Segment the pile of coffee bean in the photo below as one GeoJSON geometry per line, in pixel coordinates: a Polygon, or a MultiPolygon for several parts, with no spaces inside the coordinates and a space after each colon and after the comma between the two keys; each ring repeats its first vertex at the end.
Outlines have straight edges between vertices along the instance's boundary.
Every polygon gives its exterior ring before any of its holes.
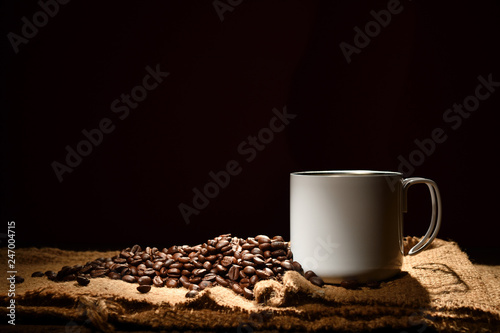
{"type": "Polygon", "coordinates": [[[289,244],[280,236],[269,237],[265,235],[260,235],[246,239],[233,237],[229,234],[224,234],[209,240],[205,243],[193,246],[172,246],[161,250],[155,247],[147,247],[143,249],[138,245],[124,249],[117,255],[111,258],[99,258],[82,265],[68,266],[62,267],[60,271],[35,272],[32,276],[45,276],[54,281],[71,281],[75,280],[84,287],[90,283],[90,278],[107,277],[114,279],[119,279],[131,283],[138,283],[137,291],[144,293],[151,291],[151,286],[175,288],[181,286],[190,290],[185,297],[195,297],[199,291],[217,285],[229,288],[248,299],[254,299],[253,288],[258,281],[272,279],[280,281],[286,271],[294,270],[302,274],[313,284],[320,287],[324,285],[323,280],[311,271],[304,272],[300,263],[293,261],[293,256],[289,244]]]}

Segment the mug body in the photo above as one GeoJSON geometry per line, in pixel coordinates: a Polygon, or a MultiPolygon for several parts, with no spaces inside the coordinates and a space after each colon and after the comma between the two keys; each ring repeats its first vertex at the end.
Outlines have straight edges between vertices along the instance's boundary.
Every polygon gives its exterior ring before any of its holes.
{"type": "Polygon", "coordinates": [[[396,172],[374,171],[359,171],[317,171],[292,173],[290,177],[290,216],[291,248],[294,254],[294,259],[301,263],[305,270],[312,270],[328,283],[338,283],[346,279],[356,279],[361,282],[386,279],[400,272],[403,258],[402,245],[402,175],[396,172]]]}

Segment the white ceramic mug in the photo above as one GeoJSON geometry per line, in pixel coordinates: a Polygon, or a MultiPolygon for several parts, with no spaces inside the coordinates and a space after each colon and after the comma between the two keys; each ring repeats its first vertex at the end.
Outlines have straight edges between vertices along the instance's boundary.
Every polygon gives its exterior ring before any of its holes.
{"type": "Polygon", "coordinates": [[[404,179],[401,173],[381,171],[351,170],[347,171],[313,171],[290,173],[290,217],[291,247],[295,260],[301,263],[305,270],[312,270],[328,283],[338,283],[346,279],[356,279],[361,282],[387,279],[400,272],[403,259],[403,214],[406,210],[407,189],[412,185],[422,183],[428,186],[432,202],[432,218],[427,233],[407,254],[412,255],[424,250],[435,238],[439,230],[441,222],[441,200],[437,185],[431,180],[423,178],[410,178],[404,179]]]}

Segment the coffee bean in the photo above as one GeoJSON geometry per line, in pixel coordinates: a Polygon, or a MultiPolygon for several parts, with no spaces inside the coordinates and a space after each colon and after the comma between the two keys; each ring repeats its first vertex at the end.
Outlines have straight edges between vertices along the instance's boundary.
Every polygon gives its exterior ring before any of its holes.
{"type": "Polygon", "coordinates": [[[49,270],[44,273],[50,281],[51,280],[56,280],[57,274],[56,272],[52,271],[49,270]]]}
{"type": "Polygon", "coordinates": [[[108,277],[112,279],[121,279],[121,274],[120,274],[116,272],[111,272],[107,274],[108,277]]]}
{"type": "Polygon", "coordinates": [[[228,245],[229,245],[229,242],[226,240],[223,240],[219,241],[216,245],[216,249],[219,250],[228,245]]]}
{"type": "Polygon", "coordinates": [[[167,272],[168,276],[172,276],[177,275],[175,276],[180,276],[181,272],[178,268],[169,268],[167,272]]]}
{"type": "Polygon", "coordinates": [[[189,282],[189,278],[186,276],[181,276],[179,279],[179,281],[182,285],[183,287],[188,288],[191,283],[189,282]]]}
{"type": "Polygon", "coordinates": [[[317,276],[313,271],[309,270],[310,271],[305,272],[304,277],[308,280],[310,280],[311,277],[317,276]]]}
{"type": "Polygon", "coordinates": [[[252,275],[255,274],[255,270],[256,271],[254,267],[252,266],[246,266],[243,270],[244,273],[248,275],[252,275]]]}
{"type": "Polygon", "coordinates": [[[271,275],[266,272],[262,270],[259,269],[255,271],[255,274],[261,279],[265,279],[263,280],[270,278],[271,275]]]}
{"type": "Polygon", "coordinates": [[[209,273],[205,275],[202,279],[204,281],[215,281],[217,275],[213,273],[209,273]]]}
{"type": "Polygon", "coordinates": [[[303,276],[304,274],[303,269],[300,263],[296,261],[293,261],[292,264],[294,270],[302,274],[303,276]]]}
{"type": "Polygon", "coordinates": [[[40,271],[35,271],[37,272],[32,273],[31,277],[42,277],[46,275],[44,273],[40,271]]]}
{"type": "Polygon", "coordinates": [[[203,268],[199,268],[201,269],[194,269],[192,272],[194,276],[202,276],[206,274],[207,272],[207,270],[203,268]]]}
{"type": "Polygon", "coordinates": [[[227,281],[222,277],[218,275],[215,277],[215,281],[220,285],[224,287],[227,287],[229,284],[229,282],[227,281]]]}
{"type": "Polygon", "coordinates": [[[208,261],[205,261],[203,264],[203,268],[207,270],[213,269],[212,268],[212,263],[208,261]]]}
{"type": "Polygon", "coordinates": [[[131,275],[126,275],[122,277],[122,280],[129,283],[135,283],[136,281],[136,277],[131,275]]]}
{"type": "Polygon", "coordinates": [[[284,240],[282,236],[276,235],[278,236],[275,236],[271,239],[273,240],[280,241],[284,242],[284,240]]]}
{"type": "Polygon", "coordinates": [[[240,247],[244,250],[251,250],[257,247],[255,246],[257,245],[247,243],[244,244],[240,247]]]}
{"type": "Polygon", "coordinates": [[[265,264],[265,260],[258,256],[254,256],[253,260],[254,262],[257,266],[261,266],[265,264]]]}
{"type": "Polygon", "coordinates": [[[24,282],[25,279],[23,277],[16,275],[15,276],[15,284],[19,284],[24,282]]]}
{"type": "Polygon", "coordinates": [[[251,285],[255,285],[259,280],[259,277],[256,275],[252,275],[249,280],[249,281],[251,285]]]}
{"type": "Polygon", "coordinates": [[[137,290],[141,293],[148,293],[151,289],[151,285],[141,285],[137,287],[137,290]]]}
{"type": "Polygon", "coordinates": [[[263,254],[263,252],[260,248],[256,247],[252,249],[251,252],[251,253],[255,255],[258,254],[263,254]]]}
{"type": "Polygon", "coordinates": [[[97,269],[92,271],[91,271],[90,275],[91,273],[92,278],[103,277],[107,274],[109,270],[107,269],[97,269]]]}
{"type": "Polygon", "coordinates": [[[343,287],[347,289],[356,289],[359,287],[359,283],[357,280],[353,279],[347,279],[349,280],[345,280],[341,281],[340,285],[343,287]]]}
{"type": "Polygon", "coordinates": [[[190,284],[188,287],[189,290],[200,290],[200,289],[199,285],[195,284],[190,284]]]}
{"type": "Polygon", "coordinates": [[[274,241],[274,239],[271,243],[271,247],[273,250],[282,249],[286,249],[287,245],[282,241],[274,241]]]}
{"type": "Polygon", "coordinates": [[[83,276],[78,276],[76,279],[77,283],[82,286],[87,286],[90,282],[91,281],[87,278],[83,276]]]}
{"type": "Polygon", "coordinates": [[[243,293],[244,297],[250,300],[253,300],[254,299],[254,295],[253,291],[245,287],[244,289],[243,287],[243,293]]]}
{"type": "Polygon", "coordinates": [[[161,262],[158,262],[154,263],[154,264],[152,268],[157,271],[160,271],[163,266],[163,263],[161,262]]]}
{"type": "Polygon", "coordinates": [[[143,276],[141,277],[136,281],[140,284],[138,285],[150,285],[152,284],[152,280],[151,277],[147,276],[143,276]]]}
{"type": "Polygon", "coordinates": [[[277,249],[279,250],[275,250],[271,252],[272,257],[285,256],[286,256],[286,251],[282,249],[277,249]]]}
{"type": "Polygon", "coordinates": [[[225,267],[226,267],[234,263],[234,258],[229,256],[225,256],[221,261],[221,265],[225,267]]]}
{"type": "Polygon", "coordinates": [[[287,270],[294,270],[294,268],[292,264],[288,261],[282,261],[281,263],[281,267],[282,267],[287,270]]]}
{"type": "Polygon", "coordinates": [[[266,258],[270,258],[272,255],[271,251],[269,250],[267,250],[263,252],[263,256],[266,258]]]}
{"type": "Polygon", "coordinates": [[[243,289],[238,283],[234,283],[232,286],[233,291],[237,293],[237,294],[241,294],[243,293],[243,289]]]}
{"type": "Polygon", "coordinates": [[[177,279],[169,278],[166,281],[166,287],[171,288],[177,288],[179,283],[177,279]]]}
{"type": "Polygon", "coordinates": [[[163,287],[165,282],[164,281],[160,276],[155,276],[153,279],[153,283],[155,286],[156,287],[163,287]]]}
{"type": "Polygon", "coordinates": [[[271,241],[271,240],[268,236],[264,235],[259,235],[255,237],[255,241],[256,240],[260,243],[270,243],[271,241]]]}
{"type": "Polygon", "coordinates": [[[316,276],[312,276],[309,280],[311,283],[319,287],[322,287],[324,284],[324,282],[320,277],[316,276]]]}
{"type": "Polygon", "coordinates": [[[137,252],[141,251],[141,247],[139,245],[135,245],[131,248],[130,252],[134,253],[135,254],[137,252]]]}
{"type": "Polygon", "coordinates": [[[202,277],[200,276],[196,277],[192,275],[192,276],[189,277],[189,282],[193,284],[197,284],[201,282],[202,281],[202,277]]]}
{"type": "Polygon", "coordinates": [[[270,243],[262,243],[259,245],[259,249],[261,249],[261,251],[266,251],[271,250],[272,246],[272,244],[270,243]]]}
{"type": "Polygon", "coordinates": [[[188,292],[187,292],[185,296],[187,298],[192,298],[196,297],[199,293],[199,291],[197,290],[192,290],[188,292]]]}
{"type": "Polygon", "coordinates": [[[163,265],[163,267],[169,268],[170,265],[176,262],[175,261],[174,259],[167,259],[163,265]]]}
{"type": "Polygon", "coordinates": [[[210,288],[212,286],[212,282],[207,280],[204,280],[199,283],[199,286],[201,290],[208,288],[210,288]]]}
{"type": "Polygon", "coordinates": [[[236,265],[233,265],[229,270],[228,274],[227,274],[229,278],[230,279],[234,281],[238,280],[240,267],[236,265]]]}

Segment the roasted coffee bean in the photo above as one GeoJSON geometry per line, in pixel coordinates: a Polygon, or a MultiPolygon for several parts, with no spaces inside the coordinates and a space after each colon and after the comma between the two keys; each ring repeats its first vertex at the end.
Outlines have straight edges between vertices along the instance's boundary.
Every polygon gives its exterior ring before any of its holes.
{"type": "Polygon", "coordinates": [[[15,276],[15,284],[19,284],[24,282],[25,279],[23,277],[16,275],[15,276]]]}
{"type": "Polygon", "coordinates": [[[189,270],[190,270],[190,271],[194,269],[196,267],[190,262],[186,263],[184,263],[184,269],[189,270]]]}
{"type": "Polygon", "coordinates": [[[261,251],[266,251],[271,250],[272,246],[271,243],[262,243],[259,245],[259,249],[261,249],[261,251]]]}
{"type": "Polygon", "coordinates": [[[265,260],[259,256],[254,256],[253,260],[256,265],[259,266],[263,266],[265,264],[265,260]]]}
{"type": "Polygon", "coordinates": [[[44,273],[40,271],[35,271],[37,272],[32,273],[31,277],[42,277],[46,275],[44,273]]]}
{"type": "Polygon", "coordinates": [[[316,276],[312,276],[309,280],[311,283],[319,287],[322,287],[324,284],[324,282],[320,277],[316,276]]]}
{"type": "Polygon", "coordinates": [[[233,265],[229,270],[228,274],[227,274],[229,278],[230,279],[234,281],[238,280],[240,267],[236,265],[233,265]]]}
{"type": "Polygon", "coordinates": [[[275,236],[271,239],[273,240],[280,241],[284,242],[284,240],[282,236],[276,235],[278,236],[275,236]]]}
{"type": "Polygon", "coordinates": [[[282,265],[280,266],[287,270],[294,270],[294,268],[292,264],[288,261],[282,261],[280,265],[282,265]]]}
{"type": "Polygon", "coordinates": [[[235,253],[230,251],[232,251],[232,246],[230,245],[228,245],[220,249],[220,251],[223,255],[227,256],[233,254],[231,253],[235,253]]]}
{"type": "Polygon", "coordinates": [[[97,269],[92,271],[91,271],[90,275],[91,273],[92,278],[103,277],[107,274],[109,270],[107,269],[97,269]]]}
{"type": "Polygon", "coordinates": [[[44,273],[50,281],[51,280],[56,280],[57,274],[56,272],[52,271],[49,270],[44,273]]]}
{"type": "Polygon", "coordinates": [[[229,242],[226,240],[223,240],[219,241],[216,245],[216,249],[219,250],[228,245],[229,245],[229,242]]]}
{"type": "Polygon", "coordinates": [[[215,281],[220,285],[224,287],[227,287],[229,284],[229,282],[222,277],[218,275],[215,277],[215,281]]]}
{"type": "Polygon", "coordinates": [[[131,248],[130,252],[134,253],[135,254],[136,252],[140,252],[141,251],[141,247],[139,245],[135,245],[131,248]]]}
{"type": "Polygon", "coordinates": [[[145,264],[147,268],[152,268],[154,264],[151,260],[147,260],[146,262],[145,260],[145,264]]]}
{"type": "Polygon", "coordinates": [[[192,290],[188,292],[187,292],[185,296],[187,298],[192,298],[196,297],[199,293],[199,291],[197,290],[192,290]]]}
{"type": "Polygon", "coordinates": [[[138,285],[150,285],[152,284],[152,280],[151,277],[147,276],[143,276],[141,277],[136,281],[140,284],[138,285]]]}
{"type": "Polygon", "coordinates": [[[215,281],[217,275],[213,273],[209,273],[205,275],[202,279],[202,280],[207,281],[215,281]]]}
{"type": "Polygon", "coordinates": [[[124,258],[115,258],[113,261],[116,263],[121,264],[125,263],[128,261],[124,258]]]}
{"type": "Polygon", "coordinates": [[[317,276],[313,271],[309,270],[310,271],[305,272],[304,277],[308,280],[310,280],[311,277],[316,276],[317,276]]]}
{"type": "Polygon", "coordinates": [[[285,256],[286,256],[286,251],[282,249],[279,249],[271,252],[272,257],[285,256]]]}
{"type": "Polygon", "coordinates": [[[190,282],[188,277],[186,276],[181,276],[179,279],[179,281],[182,285],[183,287],[188,288],[191,283],[190,282]]]}
{"type": "Polygon", "coordinates": [[[217,256],[215,255],[210,255],[206,257],[206,260],[212,262],[212,263],[216,261],[214,260],[217,260],[217,256]]]}
{"type": "MultiPolygon", "coordinates": [[[[77,279],[77,275],[75,274],[70,274],[68,275],[67,275],[63,277],[62,277],[61,281],[73,281],[77,279]]],[[[24,279],[23,280],[24,282],[24,279]]]]}
{"type": "Polygon", "coordinates": [[[264,235],[259,235],[255,237],[255,241],[256,240],[260,243],[270,243],[271,241],[271,240],[268,236],[264,235]]]}
{"type": "Polygon", "coordinates": [[[251,244],[255,246],[258,246],[259,244],[259,242],[252,237],[248,237],[247,239],[247,243],[251,244]]]}
{"type": "Polygon", "coordinates": [[[264,271],[259,269],[258,268],[255,272],[255,274],[259,277],[257,278],[263,279],[267,279],[271,277],[271,275],[264,271]]]}
{"type": "Polygon", "coordinates": [[[166,281],[166,287],[171,288],[177,288],[179,283],[177,279],[168,278],[166,281]]]}
{"type": "Polygon", "coordinates": [[[234,283],[232,286],[233,291],[237,293],[237,294],[241,294],[243,293],[243,289],[238,283],[234,283]]]}
{"type": "Polygon", "coordinates": [[[192,290],[200,290],[200,288],[198,284],[190,284],[187,289],[192,290]]]}
{"type": "Polygon", "coordinates": [[[76,278],[78,284],[82,286],[87,286],[90,282],[91,281],[87,278],[82,276],[78,276],[77,279],[76,278]]]}
{"type": "Polygon", "coordinates": [[[210,288],[212,286],[212,282],[207,280],[204,280],[199,283],[199,286],[201,290],[208,288],[210,288]]]}
{"type": "Polygon", "coordinates": [[[189,276],[188,277],[192,274],[191,271],[184,269],[181,271],[181,275],[185,276],[189,276]]]}
{"type": "Polygon", "coordinates": [[[192,271],[193,275],[198,276],[202,276],[206,274],[207,272],[207,270],[203,268],[199,268],[201,269],[195,269],[192,271]]]}
{"type": "Polygon", "coordinates": [[[259,277],[256,275],[252,275],[249,279],[250,284],[253,285],[254,285],[259,281],[259,277]]]}
{"type": "Polygon", "coordinates": [[[172,268],[168,269],[167,273],[169,276],[172,275],[180,275],[181,271],[177,268],[172,268]]]}
{"type": "Polygon", "coordinates": [[[221,265],[225,267],[229,266],[235,262],[234,259],[234,257],[226,256],[221,260],[221,265]]]}
{"type": "Polygon", "coordinates": [[[302,274],[303,276],[304,274],[303,269],[300,263],[296,261],[293,261],[292,264],[294,270],[302,274]]]}
{"type": "Polygon", "coordinates": [[[256,247],[252,249],[251,252],[251,253],[255,255],[258,254],[263,254],[263,252],[260,248],[256,247]]]}
{"type": "Polygon", "coordinates": [[[108,277],[112,279],[121,279],[121,274],[120,274],[116,272],[111,272],[107,274],[108,277]]]}
{"type": "Polygon", "coordinates": [[[175,261],[174,259],[167,259],[163,265],[164,267],[169,268],[170,265],[176,262],[175,261]]]}
{"type": "Polygon", "coordinates": [[[184,263],[189,263],[191,259],[189,257],[183,256],[185,257],[179,257],[178,260],[180,263],[186,264],[184,263]]]}
{"type": "Polygon", "coordinates": [[[239,283],[242,288],[247,287],[250,285],[250,282],[248,278],[242,278],[239,283]]]}
{"type": "Polygon", "coordinates": [[[250,300],[253,300],[254,299],[254,295],[253,291],[245,287],[244,289],[243,287],[243,293],[244,297],[250,300]]]}
{"type": "Polygon", "coordinates": [[[267,267],[262,270],[270,276],[273,276],[274,275],[273,271],[269,268],[268,269],[267,267]]]}
{"type": "Polygon", "coordinates": [[[273,250],[282,249],[286,249],[287,246],[285,242],[281,241],[274,241],[274,239],[271,243],[271,247],[273,250]]]}
{"type": "Polygon", "coordinates": [[[208,261],[205,261],[203,264],[203,268],[207,270],[213,269],[212,268],[212,263],[208,261]]]}
{"type": "Polygon", "coordinates": [[[163,268],[163,263],[159,261],[155,263],[154,264],[152,268],[153,268],[153,269],[158,271],[161,270],[162,266],[163,268]]]}
{"type": "Polygon", "coordinates": [[[147,276],[154,277],[156,275],[156,271],[152,268],[147,268],[149,269],[144,270],[144,275],[147,276]]]}
{"type": "Polygon", "coordinates": [[[255,274],[255,270],[256,271],[254,267],[252,266],[246,266],[243,270],[244,273],[248,275],[252,275],[255,274]]]}
{"type": "Polygon", "coordinates": [[[148,293],[151,289],[151,285],[141,285],[137,287],[137,290],[141,293],[148,293]]]}
{"type": "Polygon", "coordinates": [[[269,250],[263,252],[263,256],[266,258],[270,258],[272,255],[271,251],[269,250]]]}
{"type": "Polygon", "coordinates": [[[255,267],[255,263],[252,261],[242,260],[240,264],[243,266],[251,266],[255,267]]]}
{"type": "Polygon", "coordinates": [[[122,278],[123,281],[130,283],[135,283],[136,281],[136,277],[135,277],[131,275],[124,275],[122,278]]]}
{"type": "Polygon", "coordinates": [[[163,279],[159,276],[155,276],[153,279],[153,283],[155,287],[163,287],[165,283],[163,279]]]}
{"type": "Polygon", "coordinates": [[[257,247],[255,246],[257,245],[247,243],[244,244],[240,247],[244,250],[251,250],[257,247]]]}
{"type": "Polygon", "coordinates": [[[371,281],[366,282],[366,286],[373,289],[376,289],[380,287],[380,281],[373,280],[369,280],[371,281]]]}
{"type": "Polygon", "coordinates": [[[189,277],[189,282],[193,284],[197,284],[201,282],[202,281],[202,277],[200,276],[196,277],[192,275],[192,276],[189,277]]]}
{"type": "Polygon", "coordinates": [[[346,289],[356,289],[359,287],[359,283],[357,280],[353,279],[349,279],[341,281],[340,285],[346,289]]]}

